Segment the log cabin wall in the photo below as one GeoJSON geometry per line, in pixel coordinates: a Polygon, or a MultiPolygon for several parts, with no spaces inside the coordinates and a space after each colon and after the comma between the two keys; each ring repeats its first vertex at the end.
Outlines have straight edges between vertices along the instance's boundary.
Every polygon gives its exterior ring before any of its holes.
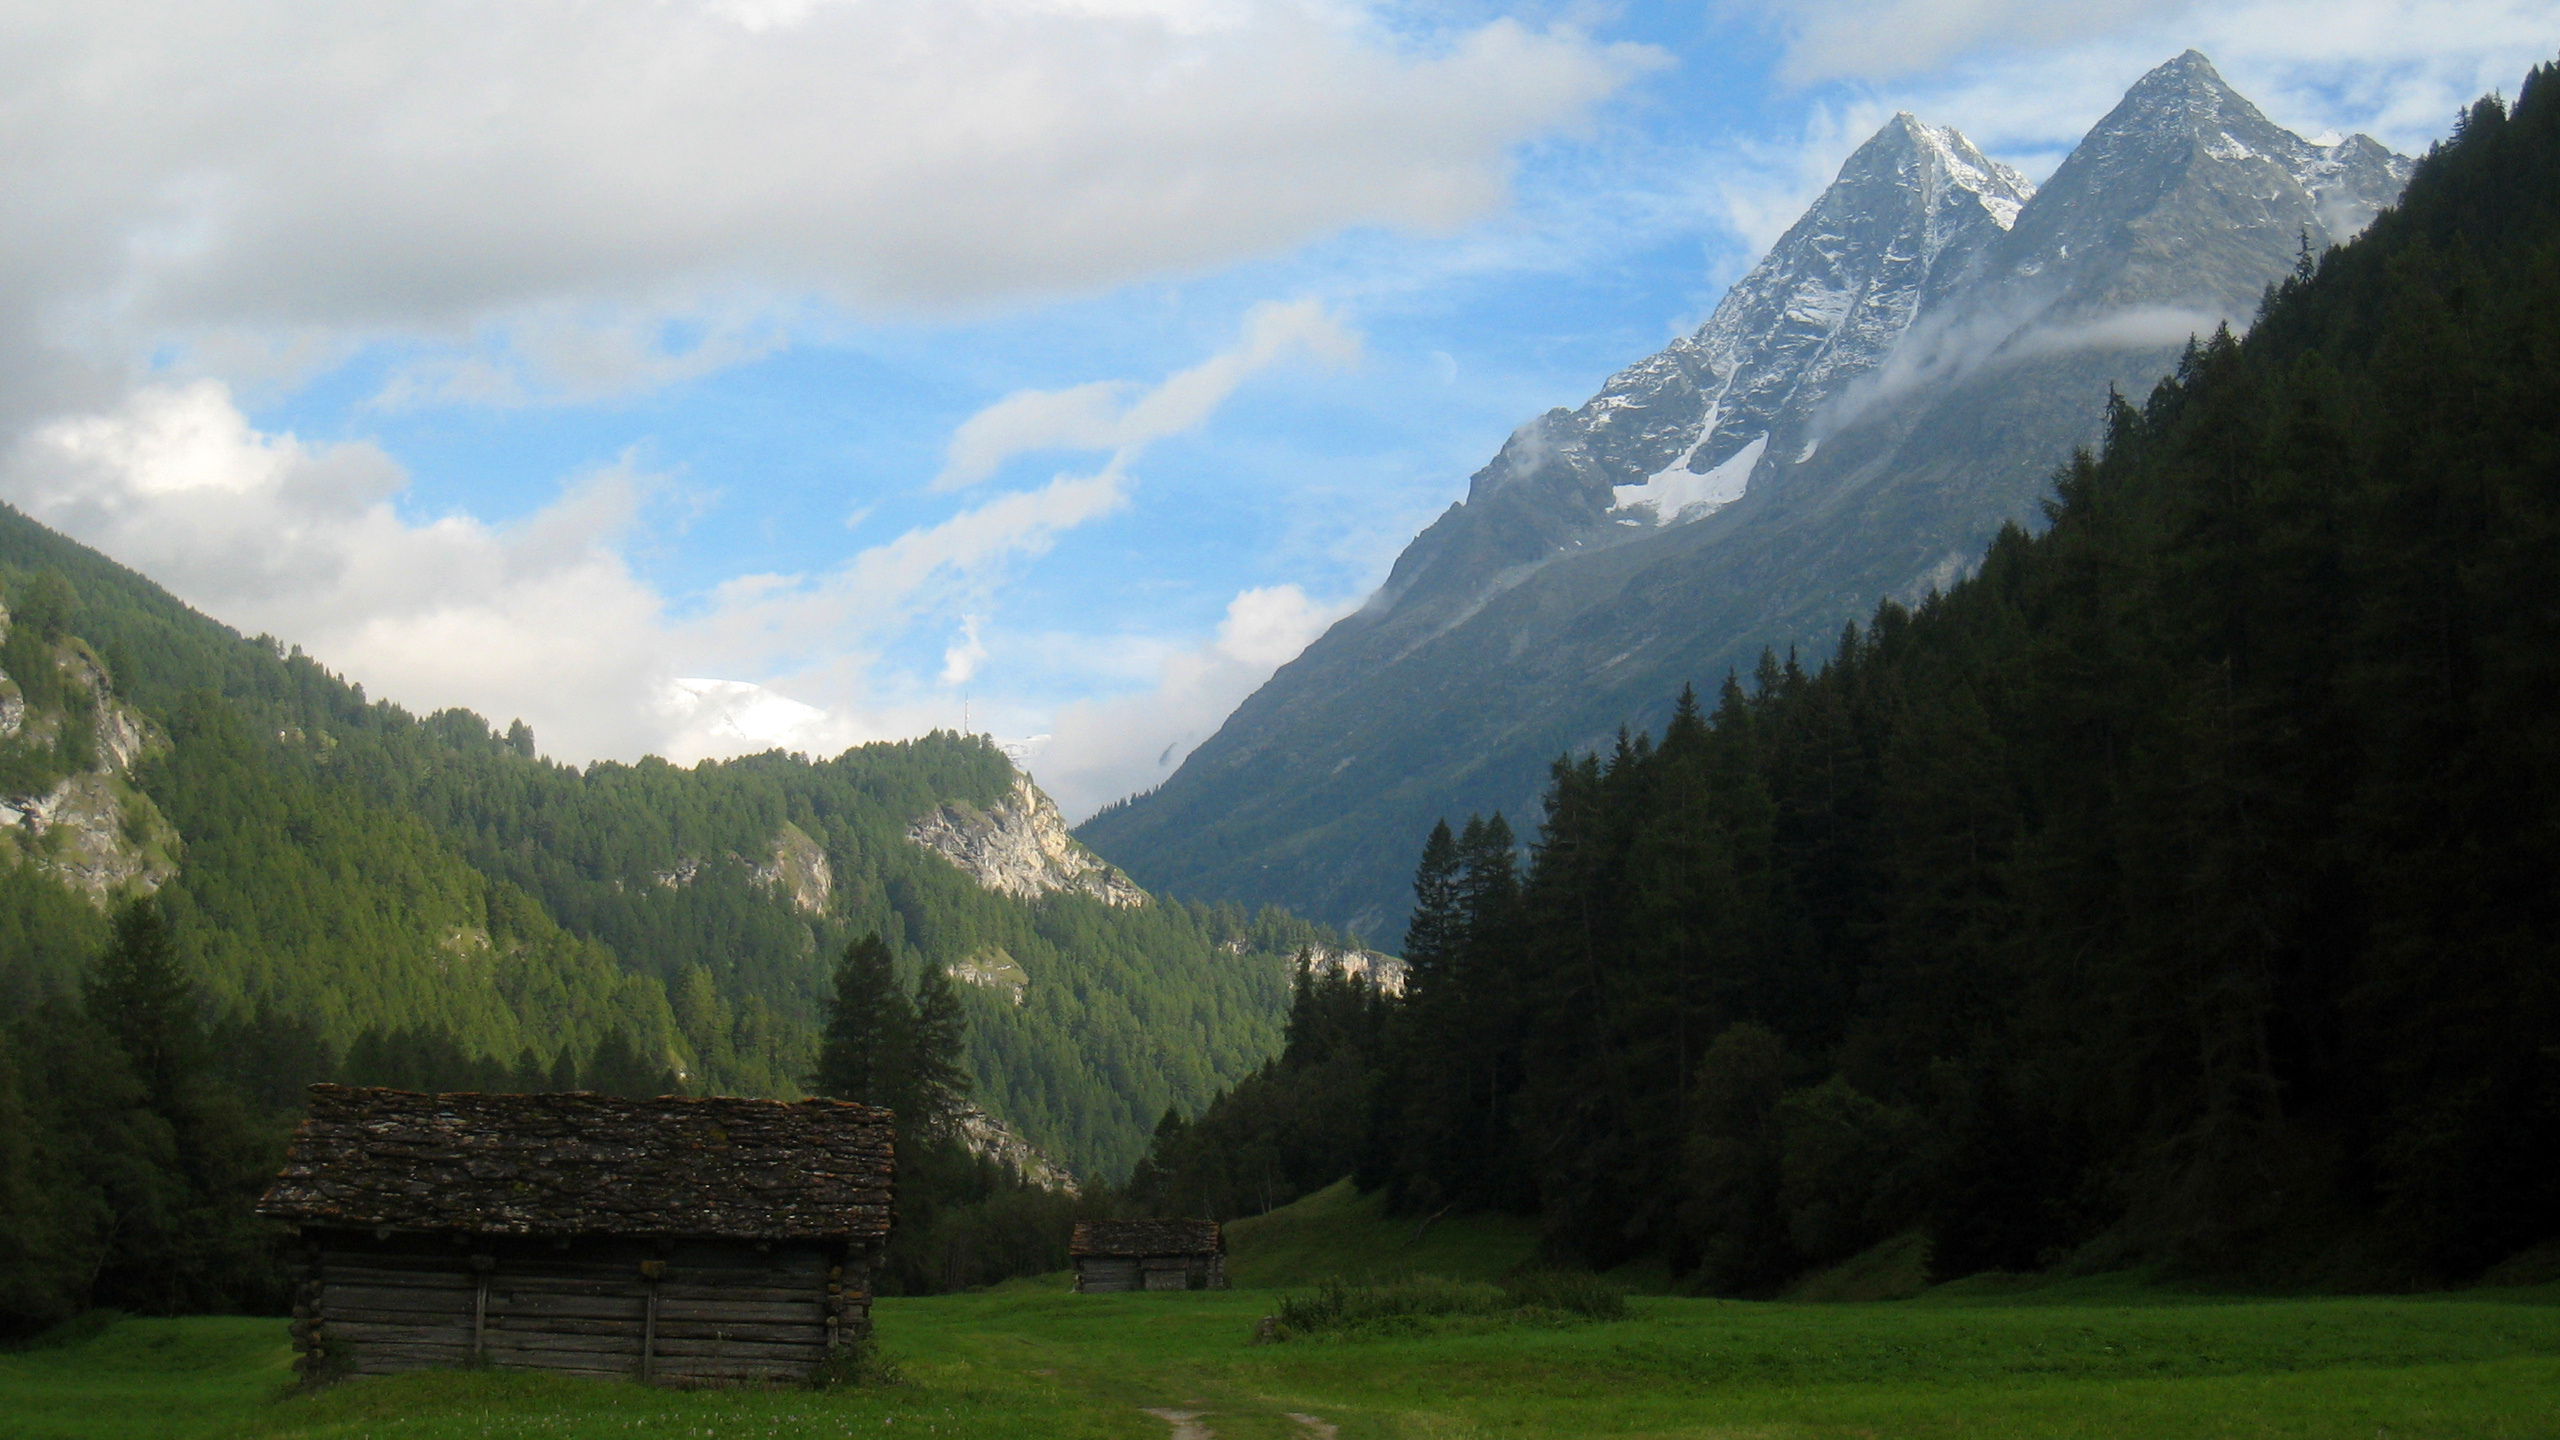
{"type": "Polygon", "coordinates": [[[305,1228],[299,1244],[302,1278],[295,1321],[296,1344],[324,1368],[357,1375],[471,1365],[570,1373],[675,1385],[807,1380],[834,1348],[868,1333],[872,1248],[724,1242],[543,1241],[514,1237],[377,1236],[370,1232],[305,1228]]]}
{"type": "Polygon", "coordinates": [[[319,1085],[259,1213],[294,1226],[299,1269],[293,1332],[306,1378],[476,1364],[688,1384],[809,1379],[830,1354],[868,1334],[872,1278],[893,1220],[894,1116],[878,1108],[825,1100],[784,1102],[725,1097],[630,1099],[579,1093],[538,1095],[428,1094],[319,1085]]]}
{"type": "Polygon", "coordinates": [[[1222,1256],[1215,1253],[1147,1256],[1075,1256],[1075,1289],[1080,1293],[1227,1289],[1222,1256]]]}
{"type": "Polygon", "coordinates": [[[1216,1222],[1197,1219],[1111,1220],[1078,1222],[1070,1240],[1070,1254],[1077,1293],[1215,1289],[1226,1289],[1223,1230],[1216,1222]]]}

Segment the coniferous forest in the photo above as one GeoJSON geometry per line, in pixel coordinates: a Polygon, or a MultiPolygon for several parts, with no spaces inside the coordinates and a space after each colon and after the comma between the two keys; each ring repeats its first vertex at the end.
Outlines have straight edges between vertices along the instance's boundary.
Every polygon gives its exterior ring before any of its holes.
{"type": "Polygon", "coordinates": [[[1606,754],[1559,760],[1526,852],[1499,815],[1435,831],[1421,853],[1401,997],[1302,976],[1283,1055],[1196,1118],[1167,1114],[1134,1187],[1164,1210],[1246,1214],[1352,1173],[1412,1214],[1481,1207],[1537,1214],[1556,1254],[1607,1267],[1648,1255],[1715,1291],[1758,1293],[1895,1236],[1926,1233],[1935,1275],[2140,1262],[2283,1283],[2400,1285],[2463,1278],[2560,1230],[2560,386],[2560,72],[2541,68],[2509,108],[2481,100],[2370,231],[2272,288],[2248,336],[2201,339],[2153,395],[2112,401],[2104,447],[2058,475],[2042,532],[2004,532],[1969,579],[1911,610],[1888,602],[1814,668],[1778,656],[1606,754]]]}

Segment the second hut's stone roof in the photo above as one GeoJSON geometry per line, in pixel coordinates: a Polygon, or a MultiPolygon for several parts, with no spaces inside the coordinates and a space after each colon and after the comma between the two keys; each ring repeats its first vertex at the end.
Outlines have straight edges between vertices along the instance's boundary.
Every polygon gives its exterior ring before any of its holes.
{"type": "Polygon", "coordinates": [[[1071,1239],[1070,1256],[1113,1257],[1142,1257],[1223,1253],[1223,1239],[1220,1225],[1209,1220],[1181,1219],[1173,1220],[1114,1220],[1081,1222],[1076,1225],[1071,1239]]]}
{"type": "Polygon", "coordinates": [[[533,1095],[440,1094],[316,1084],[282,1171],[258,1205],[261,1214],[302,1224],[530,1236],[598,1235],[776,1240],[877,1240],[890,1230],[893,1166],[891,1112],[843,1102],[671,1097],[637,1100],[582,1093],[533,1095]]]}

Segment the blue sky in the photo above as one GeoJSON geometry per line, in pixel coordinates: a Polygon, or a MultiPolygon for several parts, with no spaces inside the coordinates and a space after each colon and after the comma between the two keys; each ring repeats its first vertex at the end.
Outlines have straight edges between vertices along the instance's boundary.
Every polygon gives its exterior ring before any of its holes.
{"type": "Polygon", "coordinates": [[[1363,595],[1517,425],[1693,327],[1861,138],[1906,107],[2039,178],[2141,71],[2194,44],[2281,124],[2423,148],[2473,93],[2508,88],[2560,40],[2560,3],[2122,3],[2106,10],[2014,0],[1795,4],[1364,4],[1354,0],[761,0],[413,5],[209,2],[0,7],[23,118],[0,173],[26,222],[0,238],[0,496],[143,569],[219,618],[296,643],[403,704],[525,718],[560,759],[815,750],[960,724],[1041,745],[1031,768],[1075,813],[1161,779],[1259,681],[1363,595]]]}

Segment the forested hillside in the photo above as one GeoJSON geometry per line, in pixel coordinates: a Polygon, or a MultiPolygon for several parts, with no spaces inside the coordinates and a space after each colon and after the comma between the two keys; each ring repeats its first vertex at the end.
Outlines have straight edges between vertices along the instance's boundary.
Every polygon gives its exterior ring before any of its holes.
{"type": "Polygon", "coordinates": [[[1537,1211],[1555,1248],[1605,1266],[1648,1253],[1720,1290],[1756,1292],[1910,1230],[1928,1234],[1938,1275],[2144,1259],[2299,1283],[2401,1283],[2464,1276],[2560,1231],[2560,678],[2560,70],[2541,68],[2510,111],[2484,99],[2360,241],[2302,261],[2243,340],[2216,334],[2140,405],[2116,403],[2104,447],[2058,476],[2046,533],[2004,532],[1974,578],[1910,611],[1888,603],[1813,673],[1774,656],[1703,708],[1686,695],[1662,736],[1557,764],[1524,872],[1499,818],[1435,833],[1423,852],[1400,1001],[1325,982],[1303,986],[1286,1056],[1189,1126],[1168,1120],[1141,1179],[1167,1208],[1253,1209],[1353,1171],[1422,1214],[1456,1204],[1537,1211]]]}
{"type": "Polygon", "coordinates": [[[978,1104],[1086,1176],[1118,1176],[1166,1105],[1196,1106],[1277,1048],[1290,952],[1331,936],[1282,916],[1162,902],[1116,908],[1079,894],[1009,899],[905,836],[906,826],[941,805],[983,806],[1010,792],[1016,772],[986,739],[941,734],[816,761],[777,753],[683,769],[658,760],[573,767],[540,760],[533,735],[456,710],[419,718],[339,680],[308,655],[231,633],[128,570],[15,514],[0,510],[0,588],[13,612],[1,668],[0,781],[15,827],[0,836],[0,989],[14,1014],[76,993],[118,898],[157,890],[173,948],[209,1019],[232,1026],[251,1087],[282,1103],[320,1073],[422,1085],[529,1083],[604,1069],[700,1092],[795,1095],[815,1060],[820,998],[849,939],[877,931],[912,971],[926,961],[1005,982],[962,988],[978,1104]],[[100,755],[96,738],[119,724],[131,754],[100,755]]]}

